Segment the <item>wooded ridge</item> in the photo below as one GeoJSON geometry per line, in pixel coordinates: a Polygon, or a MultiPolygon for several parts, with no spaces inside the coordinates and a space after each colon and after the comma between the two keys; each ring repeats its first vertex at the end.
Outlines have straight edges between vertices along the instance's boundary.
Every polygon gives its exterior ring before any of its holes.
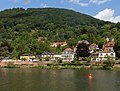
{"type": "Polygon", "coordinates": [[[87,40],[91,43],[95,43],[99,45],[99,47],[103,47],[102,46],[106,37],[109,37],[114,38],[116,43],[115,50],[118,57],[120,56],[120,23],[114,23],[102,21],[94,18],[88,15],[82,14],[78,12],[76,12],[72,10],[63,9],[55,8],[30,8],[26,9],[20,8],[12,8],[14,9],[9,9],[2,11],[0,11],[0,55],[6,57],[6,56],[10,56],[12,58],[18,58],[20,54],[25,53],[41,54],[42,53],[46,51],[54,51],[59,52],[63,51],[64,48],[59,47],[55,48],[51,48],[49,44],[54,41],[65,41],[69,44],[65,47],[69,47],[74,48],[78,41],[81,40],[87,40]]]}

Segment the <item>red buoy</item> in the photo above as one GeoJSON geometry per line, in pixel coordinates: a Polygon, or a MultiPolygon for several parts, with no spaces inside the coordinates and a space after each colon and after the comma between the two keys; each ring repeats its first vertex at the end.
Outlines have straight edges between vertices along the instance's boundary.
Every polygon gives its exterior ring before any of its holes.
{"type": "Polygon", "coordinates": [[[90,73],[88,77],[90,79],[92,79],[92,74],[90,73]]]}

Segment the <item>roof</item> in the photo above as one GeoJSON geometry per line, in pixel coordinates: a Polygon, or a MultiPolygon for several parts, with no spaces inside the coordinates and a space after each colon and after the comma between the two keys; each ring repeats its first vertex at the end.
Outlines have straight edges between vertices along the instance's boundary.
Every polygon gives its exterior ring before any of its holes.
{"type": "Polygon", "coordinates": [[[115,40],[112,38],[106,38],[107,43],[108,42],[113,41],[115,40]]]}
{"type": "Polygon", "coordinates": [[[66,42],[53,42],[50,44],[55,44],[59,45],[66,44],[66,42]]]}
{"type": "Polygon", "coordinates": [[[93,48],[97,48],[99,46],[95,43],[92,44],[88,47],[93,48]]]}
{"type": "Polygon", "coordinates": [[[63,51],[74,51],[70,48],[67,48],[63,51]]]}
{"type": "Polygon", "coordinates": [[[25,53],[20,56],[30,56],[34,54],[29,53],[25,53]]]}
{"type": "Polygon", "coordinates": [[[93,53],[89,56],[98,56],[99,53],[93,53]]]}
{"type": "Polygon", "coordinates": [[[40,55],[60,55],[56,52],[44,52],[40,55]]]}
{"type": "Polygon", "coordinates": [[[113,41],[109,41],[111,42],[108,42],[103,46],[108,47],[114,47],[115,46],[115,42],[113,41]]]}

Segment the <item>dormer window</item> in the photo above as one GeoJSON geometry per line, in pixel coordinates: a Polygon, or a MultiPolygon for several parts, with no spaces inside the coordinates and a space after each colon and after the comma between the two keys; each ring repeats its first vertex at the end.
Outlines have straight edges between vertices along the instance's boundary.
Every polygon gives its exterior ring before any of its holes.
{"type": "Polygon", "coordinates": [[[113,44],[110,44],[110,46],[113,46],[113,44]]]}

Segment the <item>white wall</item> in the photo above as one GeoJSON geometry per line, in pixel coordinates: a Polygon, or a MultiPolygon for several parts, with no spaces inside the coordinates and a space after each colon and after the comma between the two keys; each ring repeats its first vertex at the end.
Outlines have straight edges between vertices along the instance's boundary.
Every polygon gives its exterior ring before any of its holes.
{"type": "Polygon", "coordinates": [[[100,52],[98,56],[98,57],[102,58],[100,57],[116,57],[116,56],[115,52],[111,52],[107,53],[103,52],[100,52]]]}

